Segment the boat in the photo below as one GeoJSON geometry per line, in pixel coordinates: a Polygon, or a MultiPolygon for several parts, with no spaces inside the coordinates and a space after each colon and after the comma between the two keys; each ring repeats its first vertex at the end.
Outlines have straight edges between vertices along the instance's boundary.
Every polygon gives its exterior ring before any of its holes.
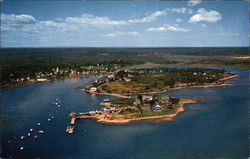
{"type": "Polygon", "coordinates": [[[59,105],[56,107],[60,108],[60,105],[59,105]]]}
{"type": "Polygon", "coordinates": [[[51,120],[49,117],[48,119],[49,123],[51,120]]]}
{"type": "Polygon", "coordinates": [[[22,141],[25,137],[26,136],[21,136],[21,139],[22,141]]]}
{"type": "Polygon", "coordinates": [[[42,123],[37,123],[38,126],[42,125],[40,124],[42,123]]]}
{"type": "Polygon", "coordinates": [[[20,147],[21,152],[23,149],[24,151],[24,147],[20,147]]]}
{"type": "Polygon", "coordinates": [[[41,134],[44,134],[44,131],[42,130],[37,131],[41,134]]]}
{"type": "Polygon", "coordinates": [[[29,133],[26,135],[31,136],[31,134],[29,133]]]}
{"type": "Polygon", "coordinates": [[[36,135],[35,134],[34,139],[38,139],[38,136],[36,135]]]}
{"type": "Polygon", "coordinates": [[[30,131],[31,132],[34,130],[31,128],[30,131]]]}
{"type": "Polygon", "coordinates": [[[110,102],[110,99],[104,99],[103,102],[110,102]]]}

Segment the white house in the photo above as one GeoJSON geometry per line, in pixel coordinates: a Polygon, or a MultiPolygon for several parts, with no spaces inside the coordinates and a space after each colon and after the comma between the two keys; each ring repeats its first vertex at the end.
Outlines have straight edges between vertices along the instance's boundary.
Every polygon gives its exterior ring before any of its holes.
{"type": "Polygon", "coordinates": [[[153,100],[153,96],[142,96],[142,101],[144,102],[148,102],[152,100],[153,100]]]}
{"type": "Polygon", "coordinates": [[[123,79],[127,82],[130,82],[132,80],[128,78],[123,77],[125,78],[123,79]]]}
{"type": "Polygon", "coordinates": [[[154,103],[152,106],[152,110],[155,112],[161,112],[163,110],[162,105],[161,107],[158,103],[154,103]]]}
{"type": "Polygon", "coordinates": [[[88,90],[91,92],[97,92],[97,87],[92,87],[88,90]]]}

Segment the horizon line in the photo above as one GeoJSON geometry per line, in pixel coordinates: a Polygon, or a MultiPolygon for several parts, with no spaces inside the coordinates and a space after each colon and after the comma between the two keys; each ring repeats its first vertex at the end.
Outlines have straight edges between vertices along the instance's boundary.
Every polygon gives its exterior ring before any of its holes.
{"type": "Polygon", "coordinates": [[[61,47],[58,46],[54,47],[0,47],[0,49],[26,49],[24,48],[28,49],[32,49],[47,48],[52,48],[50,49],[57,48],[249,48],[250,46],[149,46],[145,47],[137,46],[124,46],[116,47],[112,46],[102,47],[97,47],[91,46],[93,47],[79,46],[67,46],[63,47],[63,46],[61,47]]]}

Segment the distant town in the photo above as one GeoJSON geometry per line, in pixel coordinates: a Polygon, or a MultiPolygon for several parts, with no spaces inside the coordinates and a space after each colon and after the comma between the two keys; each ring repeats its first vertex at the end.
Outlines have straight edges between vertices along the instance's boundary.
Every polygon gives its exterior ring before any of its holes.
{"type": "Polygon", "coordinates": [[[68,78],[77,77],[83,77],[92,76],[96,75],[103,74],[111,73],[112,71],[120,68],[120,66],[115,64],[112,66],[106,66],[102,64],[98,64],[94,66],[92,65],[86,66],[82,66],[81,69],[72,69],[68,68],[64,69],[58,67],[54,68],[52,68],[51,72],[38,72],[36,73],[32,76],[23,76],[15,79],[13,74],[9,74],[10,80],[9,82],[1,83],[0,84],[3,87],[16,87],[23,86],[34,83],[39,82],[52,81],[58,79],[65,78],[70,77],[68,78]]]}

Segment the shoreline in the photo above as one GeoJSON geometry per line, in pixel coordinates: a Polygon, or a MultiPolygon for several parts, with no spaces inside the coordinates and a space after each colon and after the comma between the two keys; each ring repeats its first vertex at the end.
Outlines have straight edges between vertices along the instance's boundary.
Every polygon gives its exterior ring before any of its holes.
{"type": "MultiPolygon", "coordinates": [[[[81,89],[81,91],[84,91],[91,94],[101,95],[105,95],[118,97],[123,98],[131,98],[130,96],[141,94],[143,95],[144,94],[155,94],[166,93],[166,92],[178,90],[192,88],[214,88],[218,87],[233,86],[233,84],[227,83],[223,83],[221,84],[207,84],[200,86],[188,86],[173,88],[171,88],[167,90],[166,89],[164,90],[149,92],[134,93],[120,94],[114,93],[98,92],[91,92],[85,89],[81,89]]],[[[225,81],[235,78],[239,76],[240,75],[236,74],[234,75],[220,79],[218,80],[221,81],[225,81]]]]}
{"type": "Polygon", "coordinates": [[[175,113],[171,114],[163,115],[159,116],[155,116],[143,117],[131,119],[113,119],[115,120],[106,119],[100,116],[87,116],[77,118],[79,119],[95,119],[97,122],[109,124],[125,124],[137,121],[144,120],[146,120],[156,119],[161,120],[157,122],[164,121],[173,121],[176,116],[182,112],[186,111],[185,106],[185,105],[190,104],[194,104],[205,100],[205,98],[200,98],[192,99],[188,98],[185,98],[181,99],[180,105],[178,109],[177,109],[175,113]]]}
{"type": "Polygon", "coordinates": [[[183,65],[181,64],[178,65],[186,66],[184,65],[188,66],[194,66],[209,67],[228,67],[232,68],[245,69],[249,70],[250,68],[250,66],[246,65],[236,64],[234,65],[230,64],[232,65],[221,64],[207,63],[196,63],[190,64],[186,63],[183,65]]]}
{"type": "MultiPolygon", "coordinates": [[[[0,88],[6,89],[4,88],[17,88],[26,86],[37,83],[46,82],[51,82],[64,79],[68,79],[81,78],[87,78],[93,76],[97,76],[95,75],[78,75],[76,76],[67,76],[54,78],[52,79],[46,78],[46,80],[40,80],[40,81],[37,79],[32,80],[34,81],[25,81],[17,83],[10,83],[2,84],[1,83],[0,88]]],[[[96,75],[100,75],[102,74],[98,74],[96,75]]]]}

